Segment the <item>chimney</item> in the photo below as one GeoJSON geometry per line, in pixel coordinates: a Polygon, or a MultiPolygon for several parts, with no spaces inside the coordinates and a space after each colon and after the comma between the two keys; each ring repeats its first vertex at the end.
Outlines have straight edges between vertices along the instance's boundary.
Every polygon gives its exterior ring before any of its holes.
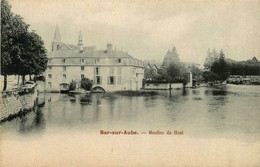
{"type": "Polygon", "coordinates": [[[112,44],[108,43],[107,46],[107,53],[110,53],[112,50],[112,44]]]}

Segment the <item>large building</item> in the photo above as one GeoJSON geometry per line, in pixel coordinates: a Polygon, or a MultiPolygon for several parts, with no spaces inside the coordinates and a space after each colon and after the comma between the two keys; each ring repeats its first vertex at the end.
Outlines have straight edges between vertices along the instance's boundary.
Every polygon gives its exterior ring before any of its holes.
{"type": "Polygon", "coordinates": [[[129,90],[139,90],[142,86],[142,82],[144,75],[144,71],[143,62],[131,56],[127,53],[113,49],[111,44],[107,44],[107,48],[104,50],[98,50],[94,47],[83,47],[82,35],[80,31],[77,46],[68,44],[61,42],[61,38],[58,27],[56,27],[54,38],[52,45],[52,51],[48,53],[48,58],[49,60],[47,69],[45,73],[46,77],[46,91],[59,91],[67,87],[69,83],[73,80],[79,81],[83,78],[87,78],[94,81],[93,88],[100,88],[106,91],[129,90]]]}

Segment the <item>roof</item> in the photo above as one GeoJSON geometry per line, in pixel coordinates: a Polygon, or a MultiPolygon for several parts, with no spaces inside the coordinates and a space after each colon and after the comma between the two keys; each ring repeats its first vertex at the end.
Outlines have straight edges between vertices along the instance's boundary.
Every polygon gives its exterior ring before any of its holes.
{"type": "Polygon", "coordinates": [[[61,40],[60,31],[59,33],[59,28],[60,27],[56,26],[54,37],[53,43],[54,42],[60,42],[61,40]]]}
{"type": "Polygon", "coordinates": [[[162,64],[163,63],[158,61],[152,60],[144,60],[144,65],[145,67],[149,66],[150,68],[154,68],[155,66],[156,69],[160,69],[160,68],[162,64]]]}
{"type": "MultiPolygon", "coordinates": [[[[56,58],[81,57],[86,57],[103,58],[111,57],[116,58],[133,58],[132,56],[128,55],[128,54],[121,51],[117,51],[113,50],[109,52],[106,51],[108,50],[104,50],[86,49],[83,53],[79,53],[79,50],[73,49],[66,49],[62,50],[56,50],[48,53],[48,58],[56,58]]],[[[70,47],[72,46],[70,45],[69,45],[70,47]]]]}

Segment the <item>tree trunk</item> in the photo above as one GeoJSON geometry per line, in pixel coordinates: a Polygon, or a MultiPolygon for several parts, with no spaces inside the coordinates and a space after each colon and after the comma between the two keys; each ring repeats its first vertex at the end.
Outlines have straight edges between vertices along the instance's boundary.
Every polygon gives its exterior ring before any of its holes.
{"type": "Polygon", "coordinates": [[[5,91],[7,87],[7,75],[4,75],[4,84],[3,91],[5,91]]]}
{"type": "Polygon", "coordinates": [[[25,75],[22,75],[22,83],[24,86],[25,82],[25,75]]]}
{"type": "Polygon", "coordinates": [[[17,87],[19,87],[20,75],[18,75],[17,87]]]}

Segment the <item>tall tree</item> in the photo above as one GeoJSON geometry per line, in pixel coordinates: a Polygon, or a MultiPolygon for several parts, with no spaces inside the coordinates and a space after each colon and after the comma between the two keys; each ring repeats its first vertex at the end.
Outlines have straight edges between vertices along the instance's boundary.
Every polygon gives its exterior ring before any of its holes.
{"type": "Polygon", "coordinates": [[[7,86],[7,75],[22,75],[24,80],[24,76],[30,74],[34,74],[36,75],[42,73],[46,69],[47,65],[46,49],[44,48],[44,44],[40,37],[36,33],[28,31],[29,25],[23,21],[22,17],[18,15],[14,15],[11,10],[11,6],[6,0],[2,0],[1,3],[1,73],[4,77],[4,85],[3,90],[6,90],[7,86]]]}
{"type": "Polygon", "coordinates": [[[11,72],[9,67],[11,66],[11,61],[10,46],[12,42],[12,40],[11,35],[12,37],[11,28],[13,16],[13,14],[11,11],[11,7],[6,0],[2,0],[1,3],[1,75],[5,76],[4,77],[4,85],[3,90],[6,90],[7,86],[7,74],[8,76],[11,72]]]}
{"type": "Polygon", "coordinates": [[[218,60],[216,60],[213,64],[211,68],[211,72],[216,73],[218,75],[218,79],[222,81],[226,80],[228,77],[229,76],[227,62],[226,64],[225,58],[225,54],[224,56],[223,50],[221,50],[219,56],[218,60]]]}
{"type": "Polygon", "coordinates": [[[18,64],[19,68],[19,69],[17,72],[18,74],[23,76],[23,84],[24,82],[24,76],[29,74],[30,75],[34,74],[35,75],[42,74],[40,73],[44,72],[47,66],[47,62],[48,60],[46,54],[46,50],[44,47],[44,43],[41,38],[40,36],[33,32],[27,33],[23,35],[25,35],[24,37],[23,46],[20,53],[20,60],[18,64]]]}
{"type": "MultiPolygon", "coordinates": [[[[176,49],[174,46],[173,49],[170,51],[169,49],[165,56],[161,67],[159,71],[160,74],[165,80],[169,80],[169,70],[173,72],[170,68],[174,69],[178,69],[178,68],[180,64],[179,54],[178,54],[176,49]]],[[[175,72],[178,73],[178,71],[175,72]]],[[[171,74],[175,75],[173,73],[171,74]]]]}
{"type": "Polygon", "coordinates": [[[205,70],[209,70],[207,71],[211,70],[211,68],[213,64],[218,58],[218,54],[215,48],[214,48],[211,52],[209,47],[207,54],[207,56],[204,63],[205,70]]]}

